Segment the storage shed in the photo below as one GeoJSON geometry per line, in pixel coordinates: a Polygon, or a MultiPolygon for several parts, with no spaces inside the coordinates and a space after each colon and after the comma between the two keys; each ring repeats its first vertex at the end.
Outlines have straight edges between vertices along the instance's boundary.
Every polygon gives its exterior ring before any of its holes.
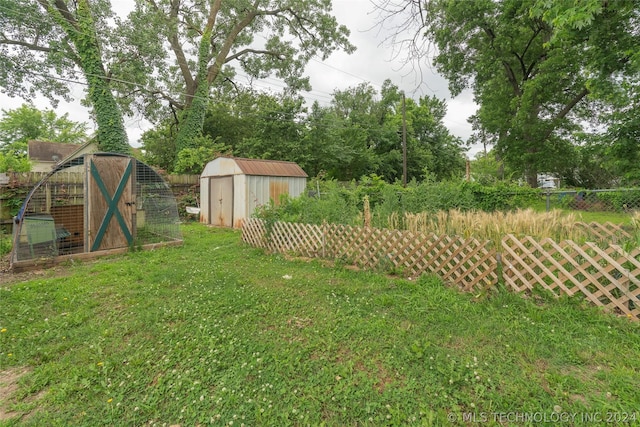
{"type": "Polygon", "coordinates": [[[129,156],[111,153],[87,154],[67,160],[60,164],[31,190],[14,221],[14,238],[11,262],[13,270],[27,268],[34,265],[51,264],[69,258],[89,258],[99,254],[120,252],[135,247],[143,248],[182,243],[176,200],[168,184],[149,166],[129,156]]]}
{"type": "Polygon", "coordinates": [[[272,199],[277,205],[281,195],[286,194],[292,197],[297,197],[305,191],[308,176],[297,164],[292,162],[228,157],[218,157],[207,164],[202,172],[200,180],[200,222],[210,225],[240,228],[244,219],[250,217],[258,206],[268,204],[272,199]]]}

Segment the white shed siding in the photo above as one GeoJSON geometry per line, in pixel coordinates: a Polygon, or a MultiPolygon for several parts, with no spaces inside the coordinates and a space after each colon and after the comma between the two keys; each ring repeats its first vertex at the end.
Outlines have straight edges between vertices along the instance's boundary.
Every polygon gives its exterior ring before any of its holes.
{"type": "Polygon", "coordinates": [[[240,175],[234,175],[234,196],[233,219],[233,228],[240,228],[243,220],[247,217],[247,206],[245,202],[246,194],[247,176],[242,174],[240,175]]]}
{"type": "Polygon", "coordinates": [[[200,212],[200,222],[206,224],[210,224],[210,176],[203,177],[200,180],[200,201],[199,203],[201,211],[200,212]]]}
{"type": "Polygon", "coordinates": [[[303,193],[306,187],[306,179],[298,177],[281,177],[259,176],[246,176],[247,180],[246,189],[246,199],[245,197],[246,210],[244,218],[251,217],[258,206],[269,204],[270,199],[274,198],[274,203],[279,204],[279,199],[281,194],[287,194],[291,197],[296,197],[303,193]]]}
{"type": "Polygon", "coordinates": [[[287,194],[292,197],[297,197],[305,191],[307,175],[296,163],[247,159],[217,158],[206,165],[201,175],[201,209],[200,220],[204,223],[217,225],[216,218],[212,218],[211,200],[217,190],[211,187],[211,180],[224,176],[233,178],[229,183],[232,188],[232,210],[225,214],[225,219],[230,213],[232,216],[232,227],[237,228],[241,227],[243,220],[252,216],[256,208],[261,205],[267,205],[272,197],[275,203],[279,203],[280,195],[287,194]]]}

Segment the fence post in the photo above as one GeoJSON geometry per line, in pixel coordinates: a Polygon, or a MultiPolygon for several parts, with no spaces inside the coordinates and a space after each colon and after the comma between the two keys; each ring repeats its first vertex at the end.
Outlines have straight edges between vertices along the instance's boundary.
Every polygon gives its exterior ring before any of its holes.
{"type": "Polygon", "coordinates": [[[327,221],[325,220],[323,220],[322,226],[321,230],[322,228],[322,258],[325,259],[326,257],[325,251],[326,245],[326,237],[327,221]]]}
{"type": "Polygon", "coordinates": [[[550,189],[547,189],[546,194],[546,211],[549,212],[550,210],[550,197],[551,193],[550,189]]]}

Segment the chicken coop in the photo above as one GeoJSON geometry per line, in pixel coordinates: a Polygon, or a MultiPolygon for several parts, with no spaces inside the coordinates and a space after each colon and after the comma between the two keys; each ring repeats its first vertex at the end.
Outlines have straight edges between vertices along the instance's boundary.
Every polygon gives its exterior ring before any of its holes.
{"type": "Polygon", "coordinates": [[[200,180],[200,222],[216,226],[240,228],[244,219],[250,217],[258,206],[269,204],[271,200],[278,205],[281,196],[285,194],[291,197],[297,197],[305,191],[308,175],[294,162],[230,157],[218,157],[207,164],[202,172],[200,180]]]}
{"type": "Polygon", "coordinates": [[[14,220],[13,244],[11,263],[13,270],[59,261],[68,258],[85,258],[137,248],[182,243],[176,200],[168,184],[149,166],[129,156],[111,153],[93,153],[67,160],[60,164],[31,190],[14,220]]]}

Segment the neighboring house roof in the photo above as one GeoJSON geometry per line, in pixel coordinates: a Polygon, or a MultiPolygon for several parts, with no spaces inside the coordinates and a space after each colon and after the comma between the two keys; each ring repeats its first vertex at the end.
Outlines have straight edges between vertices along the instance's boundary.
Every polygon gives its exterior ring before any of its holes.
{"type": "Polygon", "coordinates": [[[89,152],[93,152],[97,151],[97,144],[93,138],[81,144],[62,143],[39,141],[28,141],[28,156],[30,160],[36,163],[47,164],[52,163],[57,164],[70,159],[89,152]]]}
{"type": "Polygon", "coordinates": [[[38,141],[32,141],[28,141],[28,156],[30,160],[42,162],[59,162],[71,155],[81,146],[77,144],[61,143],[38,141]]]}
{"type": "Polygon", "coordinates": [[[267,176],[290,177],[308,177],[308,175],[304,172],[300,166],[293,162],[256,159],[237,158],[233,158],[244,174],[248,175],[267,176]]]}

